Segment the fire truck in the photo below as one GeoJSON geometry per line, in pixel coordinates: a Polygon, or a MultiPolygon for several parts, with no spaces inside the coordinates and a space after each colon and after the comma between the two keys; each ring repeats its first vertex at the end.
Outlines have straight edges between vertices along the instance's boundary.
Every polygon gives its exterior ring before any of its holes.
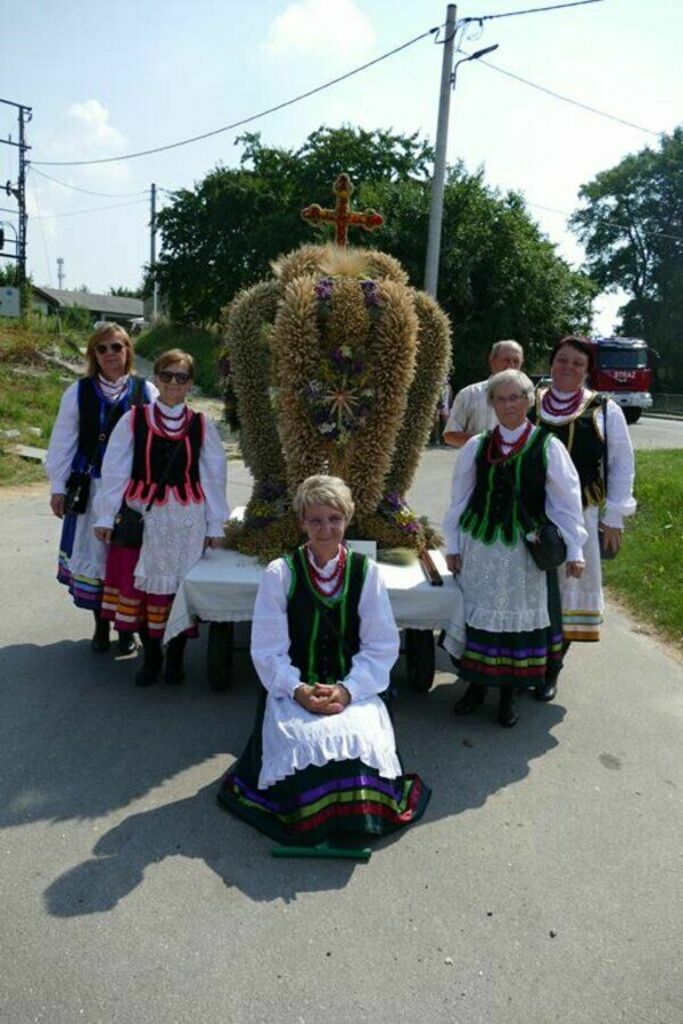
{"type": "Polygon", "coordinates": [[[652,352],[644,340],[635,338],[613,336],[590,339],[595,348],[595,368],[588,381],[589,386],[595,390],[610,397],[621,406],[628,423],[634,423],[639,419],[642,412],[652,406],[652,397],[650,391],[652,379],[652,352]]]}

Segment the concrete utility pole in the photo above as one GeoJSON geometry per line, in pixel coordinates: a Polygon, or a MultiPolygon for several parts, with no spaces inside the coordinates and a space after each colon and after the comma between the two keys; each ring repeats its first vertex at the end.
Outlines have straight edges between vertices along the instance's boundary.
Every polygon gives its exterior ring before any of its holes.
{"type": "Polygon", "coordinates": [[[150,218],[150,272],[152,279],[152,323],[156,322],[158,314],[158,287],[156,278],[156,185],[152,182],[150,196],[151,209],[150,218]]]}
{"type": "Polygon", "coordinates": [[[449,113],[451,92],[453,57],[457,7],[450,3],[447,8],[442,68],[435,154],[426,258],[424,288],[427,293],[436,298],[438,278],[445,179],[449,113]]]}
{"type": "MultiPolygon", "coordinates": [[[[25,180],[29,163],[26,156],[27,152],[31,147],[25,142],[25,128],[32,118],[32,111],[30,107],[0,98],[0,103],[13,107],[18,111],[18,142],[14,142],[11,137],[7,139],[0,139],[0,144],[13,146],[19,150],[19,161],[17,183],[15,187],[9,179],[4,186],[7,196],[14,196],[17,201],[18,209],[18,227],[14,258],[17,260],[18,282],[19,286],[26,282],[26,270],[27,230],[28,218],[26,210],[26,201],[25,180]]],[[[15,212],[8,210],[4,212],[15,212]]]]}
{"type": "Polygon", "coordinates": [[[58,286],[60,290],[63,288],[64,276],[64,259],[61,257],[57,257],[57,264],[58,286]]]}

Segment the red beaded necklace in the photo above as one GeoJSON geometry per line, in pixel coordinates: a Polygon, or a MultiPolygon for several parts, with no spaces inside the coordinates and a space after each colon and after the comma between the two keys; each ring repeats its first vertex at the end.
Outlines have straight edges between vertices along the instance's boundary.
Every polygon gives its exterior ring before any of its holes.
{"type": "Polygon", "coordinates": [[[189,424],[190,412],[189,408],[185,406],[180,414],[175,416],[164,414],[160,409],[154,408],[154,416],[155,424],[159,433],[166,439],[171,440],[179,440],[183,436],[189,424]],[[167,421],[178,421],[178,425],[173,427],[167,426],[167,421]]]}
{"type": "Polygon", "coordinates": [[[519,438],[512,444],[507,452],[502,451],[504,443],[498,426],[493,430],[490,436],[486,451],[486,458],[489,464],[499,464],[510,459],[519,453],[524,447],[533,428],[531,423],[527,422],[526,426],[519,438]]]}
{"type": "Polygon", "coordinates": [[[310,581],[315,589],[324,597],[329,597],[339,589],[346,565],[346,548],[341,544],[339,551],[338,561],[334,571],[330,576],[324,576],[316,567],[309,557],[305,558],[310,581]],[[326,584],[326,589],[323,589],[322,583],[326,584]]]}
{"type": "Polygon", "coordinates": [[[543,395],[541,401],[541,405],[544,412],[551,416],[561,418],[568,418],[574,415],[579,408],[583,400],[583,388],[581,388],[567,399],[560,398],[550,386],[543,395]]]}

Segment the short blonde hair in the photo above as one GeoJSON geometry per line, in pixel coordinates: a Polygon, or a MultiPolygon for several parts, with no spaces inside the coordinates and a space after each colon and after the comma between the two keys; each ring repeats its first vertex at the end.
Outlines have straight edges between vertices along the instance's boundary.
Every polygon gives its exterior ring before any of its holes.
{"type": "Polygon", "coordinates": [[[93,377],[97,376],[100,371],[96,355],[96,346],[109,338],[115,337],[123,342],[126,352],[126,360],[124,374],[132,373],[134,362],[134,354],[131,340],[125,329],[115,322],[100,325],[88,339],[85,356],[86,360],[86,376],[93,377]]]}
{"type": "Polygon", "coordinates": [[[487,383],[487,403],[492,406],[496,394],[500,387],[507,383],[512,383],[516,385],[520,391],[527,399],[527,408],[530,408],[534,401],[534,396],[535,392],[533,384],[529,378],[523,371],[510,368],[508,368],[490,377],[487,383]]]}
{"type": "Polygon", "coordinates": [[[513,339],[503,339],[494,343],[491,349],[490,354],[491,357],[495,357],[500,354],[503,349],[510,348],[515,350],[523,362],[524,360],[524,353],[522,345],[513,339]]]}
{"type": "Polygon", "coordinates": [[[195,365],[192,355],[180,349],[171,349],[161,354],[155,361],[153,369],[155,375],[164,370],[169,366],[175,363],[181,363],[185,365],[190,376],[194,381],[194,369],[195,365]]]}
{"type": "Polygon", "coordinates": [[[354,515],[355,507],[350,489],[341,478],[327,475],[315,475],[307,478],[299,485],[293,499],[292,507],[299,520],[303,520],[306,510],[313,505],[326,505],[334,508],[341,512],[348,523],[354,515]]]}

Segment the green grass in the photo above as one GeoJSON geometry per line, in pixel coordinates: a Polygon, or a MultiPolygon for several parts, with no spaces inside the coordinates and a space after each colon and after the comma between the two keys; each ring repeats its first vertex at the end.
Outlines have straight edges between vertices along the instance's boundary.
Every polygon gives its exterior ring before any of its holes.
{"type": "Polygon", "coordinates": [[[217,335],[207,330],[197,327],[163,323],[156,326],[140,335],[135,342],[135,349],[142,357],[153,360],[165,351],[174,348],[180,348],[192,355],[195,361],[195,379],[197,384],[207,396],[220,397],[221,393],[218,384],[217,361],[221,344],[217,335]]]}
{"type": "Polygon", "coordinates": [[[683,451],[678,450],[636,451],[636,497],[639,505],[636,515],[627,521],[622,549],[614,561],[603,564],[605,581],[609,591],[620,598],[638,618],[651,624],[667,638],[681,645],[683,636],[683,451]]]}

